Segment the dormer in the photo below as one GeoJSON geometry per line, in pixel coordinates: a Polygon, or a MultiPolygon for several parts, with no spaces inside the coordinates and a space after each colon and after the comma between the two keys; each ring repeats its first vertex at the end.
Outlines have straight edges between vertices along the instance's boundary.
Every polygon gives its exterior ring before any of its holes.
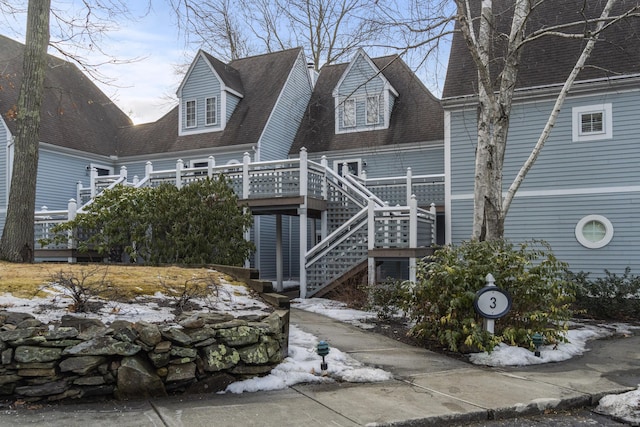
{"type": "Polygon", "coordinates": [[[363,50],[359,49],[356,53],[333,90],[335,118],[335,133],[363,132],[388,128],[391,111],[398,93],[389,82],[381,71],[363,50]]]}
{"type": "Polygon", "coordinates": [[[243,97],[243,88],[239,73],[232,67],[223,63],[200,49],[196,55],[177,91],[177,96],[179,100],[179,106],[178,135],[185,135],[223,131],[235,108],[243,97]]]}

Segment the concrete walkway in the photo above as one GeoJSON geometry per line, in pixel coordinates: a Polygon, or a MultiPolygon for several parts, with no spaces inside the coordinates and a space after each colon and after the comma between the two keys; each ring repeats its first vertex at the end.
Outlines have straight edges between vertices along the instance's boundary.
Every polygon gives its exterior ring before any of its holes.
{"type": "Polygon", "coordinates": [[[478,367],[431,352],[403,344],[392,339],[339,322],[320,315],[293,309],[290,322],[364,363],[393,372],[395,379],[387,382],[363,384],[341,383],[318,385],[297,385],[281,391],[254,393],[176,397],[135,402],[71,405],[63,405],[36,409],[0,410],[0,427],[29,425],[48,426],[188,426],[362,426],[366,425],[427,426],[455,425],[468,421],[510,417],[527,413],[541,413],[544,409],[595,405],[602,395],[634,390],[640,383],[640,335],[590,342],[590,351],[583,356],[565,362],[521,368],[492,368],[478,367]]]}

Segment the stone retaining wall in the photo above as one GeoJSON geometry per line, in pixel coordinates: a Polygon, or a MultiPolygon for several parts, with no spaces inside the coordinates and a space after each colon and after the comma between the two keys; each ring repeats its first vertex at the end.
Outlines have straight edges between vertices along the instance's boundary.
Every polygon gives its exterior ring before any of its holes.
{"type": "Polygon", "coordinates": [[[267,373],[287,356],[289,311],[277,310],[265,316],[234,317],[226,314],[206,313],[183,315],[177,324],[170,326],[139,322],[116,321],[106,327],[100,320],[67,315],[54,324],[44,324],[29,314],[0,311],[0,399],[13,399],[54,401],[63,399],[102,396],[122,399],[166,396],[170,393],[197,393],[222,391],[230,382],[267,373]]]}

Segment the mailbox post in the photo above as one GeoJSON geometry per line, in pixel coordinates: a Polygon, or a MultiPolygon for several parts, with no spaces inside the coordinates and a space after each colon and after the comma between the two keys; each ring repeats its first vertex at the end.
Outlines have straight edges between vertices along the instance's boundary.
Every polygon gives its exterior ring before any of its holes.
{"type": "Polygon", "coordinates": [[[495,330],[495,319],[501,318],[509,312],[511,308],[512,302],[511,298],[508,292],[496,286],[494,276],[489,273],[486,277],[486,283],[488,284],[477,292],[474,301],[474,310],[484,318],[484,329],[493,335],[495,330]]]}

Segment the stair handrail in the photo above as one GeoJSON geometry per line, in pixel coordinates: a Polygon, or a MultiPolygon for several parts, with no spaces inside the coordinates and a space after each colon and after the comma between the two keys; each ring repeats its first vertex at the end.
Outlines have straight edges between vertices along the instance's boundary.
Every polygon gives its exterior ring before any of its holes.
{"type": "Polygon", "coordinates": [[[365,196],[374,200],[378,206],[384,206],[385,204],[383,200],[382,200],[376,195],[367,188],[359,181],[357,177],[352,174],[348,173],[343,177],[355,187],[367,195],[365,196]]]}
{"type": "Polygon", "coordinates": [[[328,235],[320,242],[311,248],[305,253],[306,265],[308,266],[317,260],[320,254],[315,254],[321,251],[325,252],[341,242],[342,240],[350,235],[349,233],[343,234],[346,229],[352,232],[356,231],[366,223],[366,218],[368,214],[368,207],[365,207],[355,215],[348,221],[328,235]],[[339,240],[335,240],[335,238],[342,235],[343,238],[339,240]],[[351,228],[355,223],[356,227],[351,228]],[[361,224],[356,224],[359,220],[361,224]]]}

